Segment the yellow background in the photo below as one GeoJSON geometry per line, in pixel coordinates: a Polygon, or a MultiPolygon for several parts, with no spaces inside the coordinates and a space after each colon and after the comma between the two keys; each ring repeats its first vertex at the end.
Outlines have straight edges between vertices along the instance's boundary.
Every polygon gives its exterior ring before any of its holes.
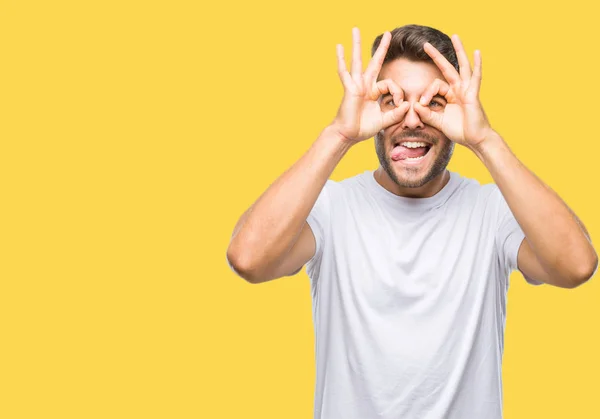
{"type": "MultiPolygon", "coordinates": [[[[302,155],[336,112],[343,91],[336,72],[335,44],[343,43],[349,58],[352,25],[361,28],[365,68],[374,36],[407,23],[426,24],[461,36],[469,54],[481,48],[484,67],[482,101],[494,127],[502,134],[521,160],[561,195],[585,223],[594,239],[600,241],[600,219],[597,208],[598,146],[597,15],[590,1],[576,0],[557,7],[545,2],[405,2],[311,1],[305,2],[61,1],[1,1],[0,6],[0,244],[0,418],[311,418],[314,393],[314,341],[307,273],[255,286],[233,275],[224,256],[231,232],[239,216],[280,174],[302,155]]],[[[510,278],[504,371],[505,418],[600,418],[598,398],[600,294],[598,278],[574,290],[529,286],[518,272],[510,278]]],[[[372,139],[353,148],[331,176],[337,181],[378,166],[372,139]]],[[[491,178],[475,156],[457,146],[450,169],[487,184],[491,178]]]]}

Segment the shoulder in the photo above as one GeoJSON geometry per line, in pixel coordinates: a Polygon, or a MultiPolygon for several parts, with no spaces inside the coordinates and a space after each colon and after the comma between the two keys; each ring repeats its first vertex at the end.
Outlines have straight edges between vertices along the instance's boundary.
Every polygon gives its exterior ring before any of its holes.
{"type": "Polygon", "coordinates": [[[456,179],[456,186],[453,194],[458,198],[461,204],[466,204],[479,202],[487,200],[493,192],[493,187],[488,184],[482,184],[477,179],[466,177],[456,172],[452,172],[452,176],[456,179]]]}
{"type": "Polygon", "coordinates": [[[473,215],[478,213],[480,217],[493,219],[501,216],[506,212],[506,203],[502,194],[496,184],[492,182],[488,183],[482,183],[476,179],[464,177],[460,176],[461,183],[458,189],[457,198],[456,202],[461,209],[473,215]]]}
{"type": "Polygon", "coordinates": [[[502,196],[496,184],[492,182],[490,183],[482,183],[476,179],[472,178],[463,177],[461,176],[462,183],[461,185],[462,189],[467,196],[478,201],[486,202],[488,203],[497,201],[502,196]]]}
{"type": "Polygon", "coordinates": [[[510,222],[512,215],[511,211],[504,197],[497,184],[492,182],[480,185],[476,188],[477,192],[477,201],[484,217],[492,219],[495,225],[501,225],[507,222],[510,222]]]}
{"type": "Polygon", "coordinates": [[[323,190],[327,190],[327,194],[339,198],[344,198],[344,196],[349,196],[358,193],[364,193],[367,189],[367,181],[366,177],[369,171],[339,180],[328,179],[323,190]]]}
{"type": "Polygon", "coordinates": [[[485,199],[486,203],[491,206],[502,208],[506,206],[506,203],[504,197],[501,192],[498,186],[494,183],[489,183],[481,186],[481,192],[480,192],[482,199],[485,199]]]}

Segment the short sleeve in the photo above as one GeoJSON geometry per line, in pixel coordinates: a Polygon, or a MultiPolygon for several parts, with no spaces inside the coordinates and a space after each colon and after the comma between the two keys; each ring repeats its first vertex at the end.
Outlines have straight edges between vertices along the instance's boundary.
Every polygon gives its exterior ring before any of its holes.
{"type": "MultiPolygon", "coordinates": [[[[510,209],[498,187],[494,184],[494,192],[496,196],[498,207],[498,228],[496,236],[496,246],[501,263],[505,266],[506,272],[509,274],[518,269],[518,251],[525,237],[525,235],[510,209]]],[[[543,282],[536,281],[530,278],[521,272],[527,282],[533,285],[541,285],[543,282]]]]}
{"type": "Polygon", "coordinates": [[[307,263],[307,270],[309,273],[316,266],[320,265],[320,260],[322,256],[324,244],[327,239],[326,234],[330,221],[331,205],[330,200],[331,190],[334,186],[335,181],[327,180],[307,218],[306,221],[310,227],[315,238],[316,246],[316,250],[314,255],[307,263]]]}

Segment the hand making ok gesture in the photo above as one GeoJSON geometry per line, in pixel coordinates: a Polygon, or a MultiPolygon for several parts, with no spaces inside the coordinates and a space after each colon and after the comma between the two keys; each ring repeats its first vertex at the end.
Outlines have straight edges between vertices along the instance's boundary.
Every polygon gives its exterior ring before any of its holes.
{"type": "Polygon", "coordinates": [[[441,71],[447,82],[437,79],[431,84],[415,105],[415,109],[423,122],[443,132],[449,139],[472,149],[478,145],[493,131],[486,116],[479,99],[482,71],[481,55],[479,51],[475,51],[475,65],[472,72],[467,55],[458,36],[454,35],[451,40],[457,55],[460,73],[456,71],[455,67],[434,47],[429,43],[424,43],[424,49],[441,71]],[[446,99],[447,103],[443,111],[433,111],[426,106],[435,95],[441,95],[446,99]]]}
{"type": "Polygon", "coordinates": [[[402,89],[390,79],[376,82],[392,37],[390,32],[385,32],[377,49],[364,73],[362,73],[362,64],[359,29],[355,27],[353,31],[353,49],[351,73],[347,72],[342,44],[337,44],[338,73],[344,87],[344,97],[332,124],[341,135],[352,144],[371,138],[378,132],[402,120],[409,108],[408,102],[404,101],[402,89]],[[382,95],[388,93],[392,95],[395,107],[387,111],[382,111],[378,98],[382,95]]]}

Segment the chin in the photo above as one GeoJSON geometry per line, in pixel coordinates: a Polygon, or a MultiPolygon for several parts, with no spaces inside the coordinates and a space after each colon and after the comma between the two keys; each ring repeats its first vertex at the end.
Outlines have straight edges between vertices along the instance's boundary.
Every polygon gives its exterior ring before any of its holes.
{"type": "Polygon", "coordinates": [[[375,144],[376,151],[380,164],[391,180],[399,186],[406,188],[418,188],[423,186],[440,175],[444,173],[453,153],[455,143],[447,139],[444,141],[438,141],[434,146],[430,147],[426,154],[420,160],[400,160],[394,161],[391,157],[391,149],[385,149],[383,139],[377,136],[375,144]]]}
{"type": "Polygon", "coordinates": [[[396,161],[392,160],[390,156],[387,156],[388,168],[384,167],[388,173],[393,182],[402,187],[409,188],[417,188],[425,185],[439,174],[434,171],[435,164],[438,159],[435,160],[431,149],[421,160],[413,161],[400,160],[396,161]]]}
{"type": "Polygon", "coordinates": [[[393,167],[394,175],[396,176],[390,176],[393,182],[402,187],[407,188],[418,188],[425,185],[435,177],[432,174],[431,168],[426,168],[422,167],[418,168],[401,168],[393,167]]]}

